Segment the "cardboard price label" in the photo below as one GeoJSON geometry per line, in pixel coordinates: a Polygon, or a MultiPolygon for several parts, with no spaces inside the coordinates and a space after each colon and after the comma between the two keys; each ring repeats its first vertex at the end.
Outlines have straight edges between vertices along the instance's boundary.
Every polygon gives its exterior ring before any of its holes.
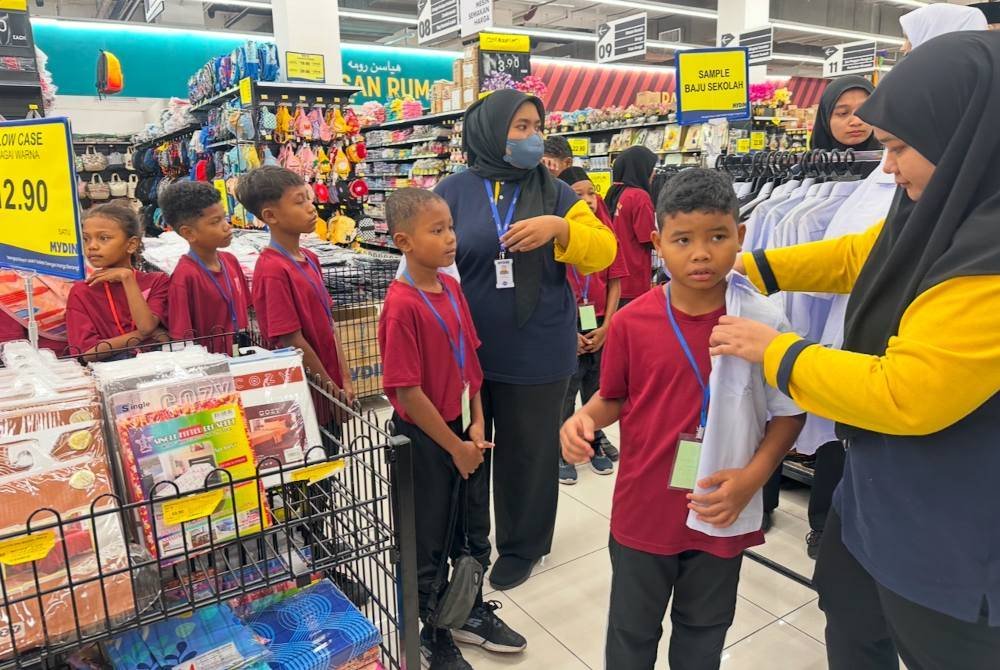
{"type": "Polygon", "coordinates": [[[252,81],[250,77],[245,77],[239,81],[239,95],[241,104],[248,105],[252,103],[252,81]]]}
{"type": "Polygon", "coordinates": [[[755,131],[750,133],[750,149],[755,151],[764,150],[766,143],[766,133],[758,131],[755,131]]]}
{"type": "Polygon", "coordinates": [[[610,172],[604,171],[598,171],[594,172],[588,172],[588,176],[593,184],[594,184],[597,195],[604,197],[606,196],[612,184],[612,176],[610,172]]]}
{"type": "Polygon", "coordinates": [[[750,152],[751,148],[751,140],[747,138],[742,138],[737,140],[737,153],[744,154],[750,152]]]}
{"type": "Polygon", "coordinates": [[[293,52],[288,51],[286,55],[286,69],[288,81],[298,81],[318,83],[326,82],[325,67],[325,60],[323,54],[316,54],[293,52]]]}
{"type": "Polygon", "coordinates": [[[0,563],[9,566],[14,566],[44,559],[55,546],[56,535],[54,530],[46,530],[29,535],[0,541],[0,563]]]}
{"type": "Polygon", "coordinates": [[[590,140],[587,138],[569,138],[568,141],[571,151],[574,156],[588,157],[590,154],[590,140]]]}
{"type": "Polygon", "coordinates": [[[84,273],[79,214],[70,125],[65,117],[4,122],[0,122],[0,267],[7,267],[75,280],[83,279],[84,273]]]}
{"type": "Polygon", "coordinates": [[[731,120],[744,120],[750,117],[749,92],[749,68],[748,53],[744,47],[682,51],[677,54],[677,83],[678,121],[683,125],[702,123],[714,118],[725,118],[731,120]]]}
{"type": "Polygon", "coordinates": [[[175,500],[163,503],[162,508],[164,523],[168,525],[177,525],[210,516],[223,500],[225,491],[220,489],[191,495],[175,500]]]}
{"type": "Polygon", "coordinates": [[[302,468],[293,472],[291,478],[293,482],[306,481],[309,485],[314,484],[333,475],[336,472],[343,469],[346,465],[342,459],[337,461],[320,463],[302,468]]]}

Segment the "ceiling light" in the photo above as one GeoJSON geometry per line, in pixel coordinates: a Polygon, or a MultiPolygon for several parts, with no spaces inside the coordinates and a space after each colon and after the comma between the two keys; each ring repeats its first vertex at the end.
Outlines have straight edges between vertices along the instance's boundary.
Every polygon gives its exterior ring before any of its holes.
{"type": "Polygon", "coordinates": [[[671,14],[716,20],[718,16],[717,11],[661,3],[645,2],[638,0],[592,0],[597,4],[633,9],[641,10],[657,14],[671,14]]]}
{"type": "Polygon", "coordinates": [[[674,66],[625,64],[605,63],[603,64],[590,61],[568,58],[561,58],[538,56],[532,56],[532,63],[536,62],[544,64],[578,66],[590,69],[608,69],[634,71],[649,72],[661,72],[665,70],[674,70],[674,66]]]}
{"type": "Polygon", "coordinates": [[[673,51],[681,51],[702,48],[709,48],[701,45],[668,42],[656,40],[647,40],[647,46],[652,48],[663,49],[673,51]]]}
{"type": "Polygon", "coordinates": [[[248,0],[196,0],[204,4],[218,5],[225,6],[235,6],[270,10],[272,7],[270,3],[248,0]]]}
{"type": "Polygon", "coordinates": [[[848,30],[837,29],[798,23],[772,20],[769,22],[773,28],[802,33],[833,36],[855,41],[866,40],[872,40],[891,45],[901,45],[905,42],[903,38],[848,30]]]}
{"type": "Polygon", "coordinates": [[[918,0],[886,0],[886,1],[897,5],[916,8],[920,8],[931,4],[930,2],[926,2],[918,0]]]}
{"type": "Polygon", "coordinates": [[[563,31],[518,27],[502,27],[496,26],[490,31],[504,34],[509,33],[525,35],[543,38],[548,38],[556,40],[587,42],[595,43],[599,40],[595,34],[569,31],[563,31]]]}
{"type": "Polygon", "coordinates": [[[773,53],[771,59],[776,61],[793,62],[808,64],[816,64],[821,65],[825,63],[825,59],[819,57],[791,54],[783,54],[773,53]]]}
{"type": "Polygon", "coordinates": [[[393,14],[386,14],[378,12],[362,11],[347,9],[339,9],[339,17],[346,18],[367,21],[398,24],[400,25],[417,26],[417,21],[416,17],[412,17],[393,14]]]}
{"type": "Polygon", "coordinates": [[[235,32],[216,30],[194,30],[190,27],[175,27],[114,21],[105,21],[90,19],[80,19],[64,17],[31,17],[31,25],[72,25],[75,29],[101,31],[111,29],[122,32],[147,35],[152,34],[160,34],[175,35],[179,33],[184,34],[206,34],[236,39],[263,41],[270,41],[274,39],[273,34],[259,33],[235,32]]]}

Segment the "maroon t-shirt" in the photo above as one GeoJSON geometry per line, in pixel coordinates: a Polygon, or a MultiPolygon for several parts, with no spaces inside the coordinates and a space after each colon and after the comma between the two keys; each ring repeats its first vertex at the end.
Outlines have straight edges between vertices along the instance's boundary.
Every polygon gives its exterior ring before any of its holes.
{"type": "MultiPolygon", "coordinates": [[[[238,260],[233,255],[220,251],[218,256],[224,270],[207,271],[187,254],[181,257],[171,277],[168,302],[171,339],[183,340],[230,333],[248,328],[248,309],[250,302],[250,290],[238,260]],[[232,321],[230,303],[236,318],[235,327],[232,321]],[[214,282],[209,277],[209,271],[214,278],[214,282]]],[[[219,353],[230,353],[231,343],[216,342],[212,339],[198,342],[219,353]]]]}
{"type": "Polygon", "coordinates": [[[269,246],[261,253],[255,266],[252,285],[253,304],[262,335],[272,347],[278,346],[277,338],[300,330],[319,358],[329,376],[338,387],[343,387],[343,381],[331,314],[332,303],[320,273],[318,257],[312,251],[301,249],[302,253],[308,260],[295,262],[269,246]]]}
{"type": "MultiPolygon", "coordinates": [[[[100,342],[129,333],[135,330],[124,287],[119,283],[105,283],[90,285],[83,281],[78,281],[72,286],[67,302],[66,318],[70,353],[77,355],[89,350],[100,342]]],[[[151,312],[159,318],[161,326],[167,327],[168,308],[169,276],[164,273],[135,271],[135,277],[141,292],[151,312]]],[[[152,343],[151,339],[141,344],[152,343]]]]}
{"type": "Polygon", "coordinates": [[[633,299],[642,295],[650,289],[652,282],[651,234],[656,226],[656,222],[654,206],[649,194],[640,188],[626,187],[621,194],[613,218],[613,229],[619,242],[619,253],[623,258],[629,275],[622,282],[622,299],[633,299]]]}
{"type": "Polygon", "coordinates": [[[461,418],[463,383],[470,384],[470,399],[479,393],[484,378],[476,352],[480,344],[465,297],[457,280],[440,273],[439,278],[457,303],[461,317],[461,331],[465,346],[464,381],[448,339],[458,345],[459,323],[448,295],[444,291],[425,294],[447,326],[448,336],[416,289],[401,281],[392,282],[388,291],[378,327],[378,339],[383,362],[384,388],[392,405],[404,420],[411,421],[397,399],[397,389],[420,386],[447,423],[461,418]]]}
{"type": "MultiPolygon", "coordinates": [[[[679,435],[695,432],[699,423],[702,395],[701,387],[668,321],[664,291],[658,288],[647,293],[617,313],[611,323],[602,359],[600,394],[604,399],[624,401],[620,417],[621,455],[612,506],[611,533],[623,546],[658,555],[672,555],[691,550],[703,551],[724,558],[736,557],[745,549],[764,543],[761,531],[728,538],[713,537],[687,527],[687,492],[667,488],[679,435]]],[[[698,363],[703,380],[707,381],[711,370],[709,339],[712,330],[725,311],[725,307],[709,314],[692,316],[673,309],[678,324],[698,363]]]]}

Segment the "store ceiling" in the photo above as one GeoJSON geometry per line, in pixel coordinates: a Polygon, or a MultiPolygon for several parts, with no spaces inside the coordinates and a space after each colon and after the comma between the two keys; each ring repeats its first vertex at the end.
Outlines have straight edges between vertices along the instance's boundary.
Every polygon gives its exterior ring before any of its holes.
{"type": "MultiPolygon", "coordinates": [[[[673,62],[673,44],[711,46],[716,42],[716,19],[687,14],[716,13],[718,0],[632,0],[496,0],[496,24],[539,33],[532,37],[534,54],[592,61],[594,56],[593,32],[599,23],[643,10],[628,6],[634,4],[649,7],[649,37],[653,45],[645,57],[633,60],[637,63],[666,64],[673,62]]],[[[854,33],[895,37],[895,43],[883,43],[891,55],[901,38],[898,17],[922,3],[909,0],[770,0],[771,21],[776,25],[774,51],[783,58],[768,65],[771,74],[817,76],[824,46],[852,41],[854,33]],[[832,29],[844,32],[840,35],[822,34],[832,29]]],[[[417,47],[415,29],[401,22],[402,18],[415,20],[415,0],[338,0],[345,15],[341,19],[341,39],[346,41],[417,47]],[[400,21],[366,20],[350,16],[351,12],[387,15],[400,21]]],[[[270,32],[272,28],[267,0],[166,0],[167,9],[160,21],[165,24],[247,32],[270,32]]],[[[37,15],[144,22],[143,0],[33,0],[32,14],[37,15]]],[[[434,46],[451,49],[461,48],[458,37],[434,46]]],[[[953,0],[955,4],[966,4],[968,0],[953,0]]]]}

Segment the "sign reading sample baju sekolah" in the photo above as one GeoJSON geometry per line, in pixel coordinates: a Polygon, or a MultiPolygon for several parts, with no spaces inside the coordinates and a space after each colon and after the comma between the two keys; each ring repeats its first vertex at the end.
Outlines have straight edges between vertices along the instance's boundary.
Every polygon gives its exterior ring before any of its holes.
{"type": "Polygon", "coordinates": [[[677,53],[677,88],[678,122],[683,125],[702,123],[713,118],[725,118],[731,120],[747,120],[750,116],[749,91],[749,66],[747,48],[722,48],[685,51],[677,53]]]}

